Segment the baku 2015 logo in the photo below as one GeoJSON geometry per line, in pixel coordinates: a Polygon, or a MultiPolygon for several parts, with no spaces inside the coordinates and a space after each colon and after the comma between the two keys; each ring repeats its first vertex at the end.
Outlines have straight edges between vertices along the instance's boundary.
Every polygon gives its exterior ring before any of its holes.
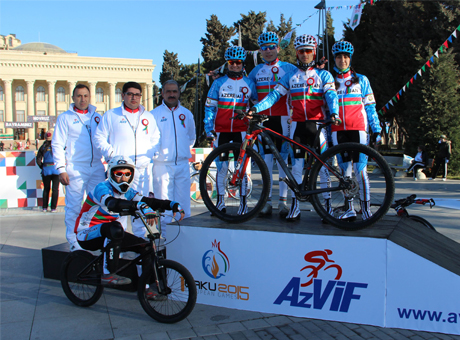
{"type": "Polygon", "coordinates": [[[212,248],[204,253],[202,260],[202,266],[205,273],[210,277],[214,279],[218,279],[225,275],[229,271],[230,263],[227,255],[220,249],[220,243],[215,240],[212,243],[212,248]]]}

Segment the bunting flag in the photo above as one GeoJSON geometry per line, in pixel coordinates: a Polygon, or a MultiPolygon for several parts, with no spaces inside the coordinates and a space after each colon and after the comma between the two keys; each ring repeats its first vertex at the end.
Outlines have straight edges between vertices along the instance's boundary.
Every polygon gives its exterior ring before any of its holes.
{"type": "Polygon", "coordinates": [[[353,30],[359,25],[362,13],[363,7],[365,6],[361,6],[361,4],[356,6],[355,7],[352,13],[352,19],[350,22],[350,28],[353,30]]]}
{"type": "MultiPolygon", "coordinates": [[[[423,73],[426,72],[426,65],[429,69],[435,60],[434,57],[439,58],[439,53],[442,53],[449,48],[449,43],[452,43],[453,38],[457,38],[457,31],[460,31],[460,24],[438,49],[415,74],[397,93],[394,97],[388,101],[378,112],[379,114],[383,115],[382,112],[386,114],[389,109],[389,105],[395,106],[393,105],[400,99],[402,95],[410,86],[416,80],[418,76],[422,77],[423,73]]],[[[372,5],[372,0],[371,3],[372,5]]]]}

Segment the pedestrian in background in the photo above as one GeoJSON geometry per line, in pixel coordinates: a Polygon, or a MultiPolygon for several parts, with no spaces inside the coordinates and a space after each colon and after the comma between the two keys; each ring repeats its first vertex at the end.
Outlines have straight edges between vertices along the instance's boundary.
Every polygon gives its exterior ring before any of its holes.
{"type": "Polygon", "coordinates": [[[41,174],[44,187],[43,190],[43,200],[42,204],[43,212],[47,212],[49,201],[49,195],[51,184],[52,182],[52,187],[51,210],[52,213],[56,212],[57,205],[59,193],[59,173],[56,169],[53,156],[53,152],[51,142],[53,135],[51,131],[48,131],[45,136],[45,141],[40,148],[37,154],[36,159],[37,164],[41,170],[41,174]]]}
{"type": "Polygon", "coordinates": [[[407,172],[413,171],[413,177],[415,182],[417,179],[417,170],[421,168],[425,168],[428,163],[428,156],[423,145],[419,145],[421,146],[418,146],[418,152],[414,159],[411,161],[411,165],[409,167],[406,171],[407,172]]]}
{"type": "Polygon", "coordinates": [[[432,172],[432,178],[429,179],[434,181],[440,168],[442,168],[442,180],[446,182],[447,172],[447,165],[449,161],[451,153],[451,141],[447,140],[446,135],[441,135],[438,143],[437,152],[434,160],[434,164],[432,172]]]}

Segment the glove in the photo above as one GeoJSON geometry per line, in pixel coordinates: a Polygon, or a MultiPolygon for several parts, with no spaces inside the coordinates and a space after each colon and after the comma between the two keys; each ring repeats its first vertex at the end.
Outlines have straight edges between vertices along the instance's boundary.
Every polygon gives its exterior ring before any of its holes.
{"type": "Polygon", "coordinates": [[[289,154],[290,150],[290,143],[286,141],[283,141],[281,147],[281,154],[289,154]]]}
{"type": "Polygon", "coordinates": [[[375,133],[373,134],[373,138],[375,141],[376,145],[381,145],[382,143],[382,139],[380,133],[375,133]]]}
{"type": "Polygon", "coordinates": [[[331,117],[332,120],[335,124],[336,122],[339,123],[335,125],[340,125],[342,124],[342,120],[340,118],[337,114],[332,114],[331,117]]]}
{"type": "Polygon", "coordinates": [[[145,218],[153,218],[157,217],[157,215],[153,209],[143,202],[139,201],[139,202],[137,205],[137,209],[143,214],[145,218]]]}
{"type": "Polygon", "coordinates": [[[252,116],[253,114],[257,113],[257,109],[254,107],[250,108],[246,113],[246,115],[252,116]]]}
{"type": "Polygon", "coordinates": [[[173,213],[177,213],[178,212],[182,214],[183,213],[185,213],[184,210],[183,210],[178,202],[172,201],[171,204],[171,206],[173,213]]]}

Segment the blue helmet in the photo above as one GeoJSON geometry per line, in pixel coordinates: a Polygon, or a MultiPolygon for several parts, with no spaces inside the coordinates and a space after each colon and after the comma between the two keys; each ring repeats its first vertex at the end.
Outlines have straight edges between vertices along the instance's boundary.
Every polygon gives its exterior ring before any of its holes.
{"type": "Polygon", "coordinates": [[[344,41],[338,41],[340,42],[336,42],[332,47],[332,53],[334,56],[334,58],[337,54],[344,53],[349,54],[350,57],[350,59],[353,54],[354,50],[353,46],[350,42],[344,41]]]}
{"type": "Polygon", "coordinates": [[[225,56],[224,56],[226,61],[231,60],[240,60],[245,61],[246,57],[246,52],[244,48],[239,46],[231,46],[233,47],[229,47],[225,52],[225,56]]]}
{"type": "Polygon", "coordinates": [[[262,33],[258,38],[258,45],[261,46],[265,44],[272,43],[278,45],[279,43],[279,39],[277,34],[273,32],[264,32],[266,33],[262,33]]]}

